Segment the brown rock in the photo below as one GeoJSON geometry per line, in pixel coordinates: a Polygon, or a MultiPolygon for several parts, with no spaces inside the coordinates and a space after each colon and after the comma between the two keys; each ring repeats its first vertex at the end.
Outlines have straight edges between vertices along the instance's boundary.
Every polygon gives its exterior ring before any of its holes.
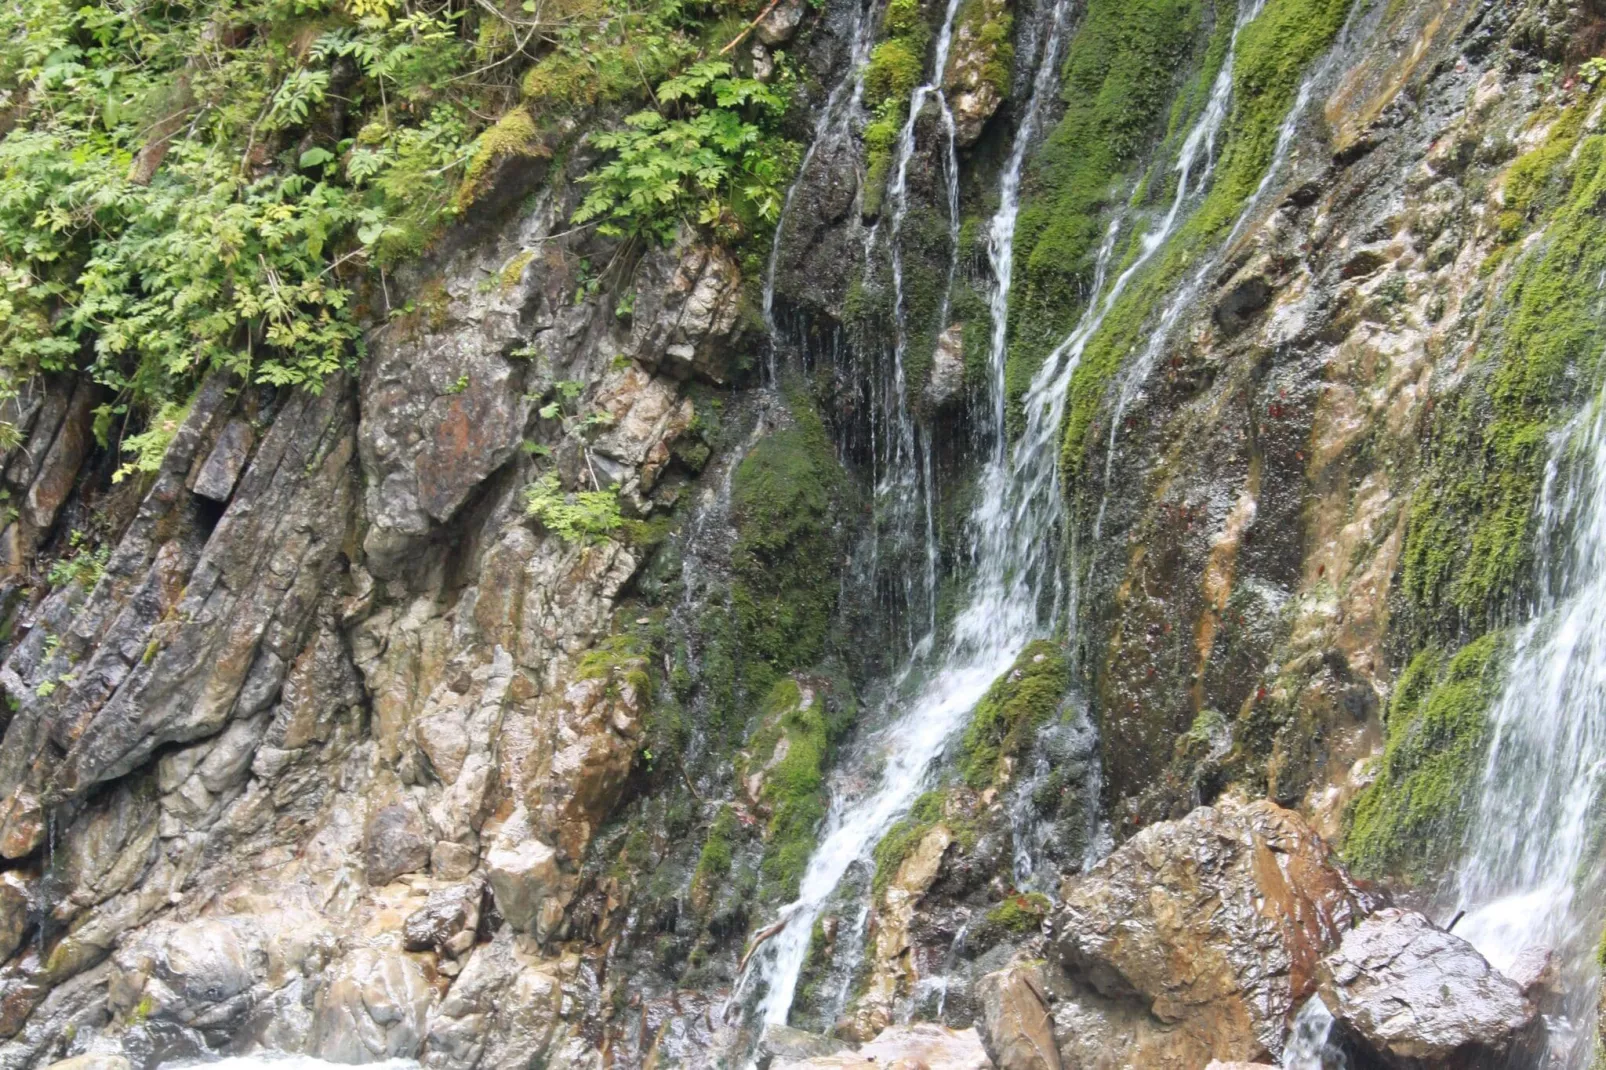
{"type": "Polygon", "coordinates": [[[1197,1065],[1209,1059],[1252,1060],[1279,1052],[1294,1009],[1315,990],[1318,960],[1364,908],[1364,897],[1335,863],[1325,845],[1296,814],[1265,801],[1248,804],[1227,801],[1214,808],[1200,808],[1180,821],[1157,823],[1141,831],[1082,878],[1067,881],[1054,922],[1054,952],[1072,975],[1111,999],[1136,1001],[1163,1024],[1179,1026],[1179,1041],[1190,1047],[1197,1065]]]}
{"type": "Polygon", "coordinates": [[[1055,1039],[1046,990],[1040,964],[1022,963],[984,976],[978,984],[978,994],[983,1013],[977,1029],[984,1048],[997,1070],[1061,1070],[1061,1058],[1055,1039]]]}

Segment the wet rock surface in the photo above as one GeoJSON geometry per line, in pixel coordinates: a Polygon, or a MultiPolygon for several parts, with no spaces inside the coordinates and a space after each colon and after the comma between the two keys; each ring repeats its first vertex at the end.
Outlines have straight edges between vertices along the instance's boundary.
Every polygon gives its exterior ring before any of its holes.
{"type": "Polygon", "coordinates": [[[1367,899],[1336,863],[1328,849],[1297,814],[1263,801],[1248,804],[1224,801],[1215,808],[1200,808],[1181,821],[1159,823],[1144,829],[1082,877],[1067,880],[1053,923],[1052,953],[1071,977],[1109,1000],[1131,1000],[1175,1033],[1176,1042],[1200,1064],[1213,1058],[1247,1061],[1279,1052],[1294,1009],[1316,990],[1318,964],[1366,908],[1367,899]]]}
{"type": "Polygon", "coordinates": [[[1345,935],[1339,947],[1322,961],[1320,995],[1352,1043],[1391,1068],[1441,1068],[1451,1070],[1498,1064],[1514,1056],[1532,1058],[1542,1049],[1544,1023],[1517,983],[1495,971],[1471,945],[1415,912],[1388,908],[1371,916],[1345,935]]]}

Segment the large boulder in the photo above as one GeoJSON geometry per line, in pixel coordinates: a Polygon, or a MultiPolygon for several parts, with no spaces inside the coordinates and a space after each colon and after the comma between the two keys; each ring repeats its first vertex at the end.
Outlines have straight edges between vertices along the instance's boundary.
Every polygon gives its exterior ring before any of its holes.
{"type": "Polygon", "coordinates": [[[1084,876],[1067,881],[1054,920],[1053,954],[1073,981],[1103,998],[1139,1008],[1166,1030],[1172,1060],[1179,1066],[1200,1066],[1211,1059],[1251,1062],[1279,1054],[1294,1009],[1315,991],[1317,964],[1370,903],[1335,863],[1327,847],[1298,815],[1264,800],[1246,804],[1230,801],[1143,829],[1084,876]]]}
{"type": "Polygon", "coordinates": [[[1062,1063],[1055,1039],[1047,989],[1040,963],[1016,964],[983,977],[978,984],[982,1015],[977,1025],[983,1046],[997,1070],[1061,1070],[1062,1063]]]}
{"type": "Polygon", "coordinates": [[[318,994],[314,1008],[311,1052],[326,1061],[351,1064],[372,1062],[392,1058],[413,1058],[418,1054],[426,1032],[426,1017],[434,993],[420,961],[404,953],[363,946],[345,957],[335,966],[325,987],[318,994]]]}
{"type": "Polygon", "coordinates": [[[1501,1065],[1515,1052],[1535,1051],[1542,1042],[1542,1020],[1517,983],[1495,971],[1470,943],[1434,925],[1429,919],[1414,911],[1387,909],[1377,913],[1346,934],[1340,946],[1322,962],[1320,993],[1350,1045],[1366,1049],[1386,1066],[1400,1070],[1470,1070],[1474,1067],[1501,1065]]]}

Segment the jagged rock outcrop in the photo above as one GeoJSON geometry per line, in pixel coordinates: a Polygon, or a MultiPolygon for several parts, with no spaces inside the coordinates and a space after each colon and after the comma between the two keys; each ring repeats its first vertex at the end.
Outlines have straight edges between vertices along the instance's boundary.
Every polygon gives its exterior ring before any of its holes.
{"type": "Polygon", "coordinates": [[[980,1041],[997,1070],[1060,1070],[1062,1064],[1053,1028],[1053,1021],[1043,969],[1040,964],[1022,963],[985,976],[978,984],[982,1013],[977,1025],[980,1041]]]}

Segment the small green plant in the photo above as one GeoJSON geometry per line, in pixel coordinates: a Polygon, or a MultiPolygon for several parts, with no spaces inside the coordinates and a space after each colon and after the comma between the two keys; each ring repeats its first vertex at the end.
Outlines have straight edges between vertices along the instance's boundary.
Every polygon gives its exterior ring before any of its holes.
{"type": "Polygon", "coordinates": [[[623,524],[616,485],[605,490],[564,492],[556,472],[548,472],[525,490],[526,515],[538,520],[544,528],[564,541],[573,544],[598,544],[623,524]]]}
{"type": "Polygon", "coordinates": [[[189,403],[168,402],[154,415],[145,431],[125,438],[122,443],[123,451],[132,456],[112,474],[112,482],[118,483],[132,474],[149,475],[157,472],[169,446],[188,413],[189,403]]]}
{"type": "Polygon", "coordinates": [[[52,564],[47,574],[47,582],[54,588],[77,582],[86,589],[92,588],[99,580],[109,556],[109,547],[103,546],[93,549],[88,548],[88,536],[83,531],[74,530],[69,537],[69,552],[52,564]]]}
{"type": "Polygon", "coordinates": [[[468,387],[470,383],[470,377],[465,373],[458,378],[447,390],[448,395],[457,395],[463,393],[468,387]]]}

